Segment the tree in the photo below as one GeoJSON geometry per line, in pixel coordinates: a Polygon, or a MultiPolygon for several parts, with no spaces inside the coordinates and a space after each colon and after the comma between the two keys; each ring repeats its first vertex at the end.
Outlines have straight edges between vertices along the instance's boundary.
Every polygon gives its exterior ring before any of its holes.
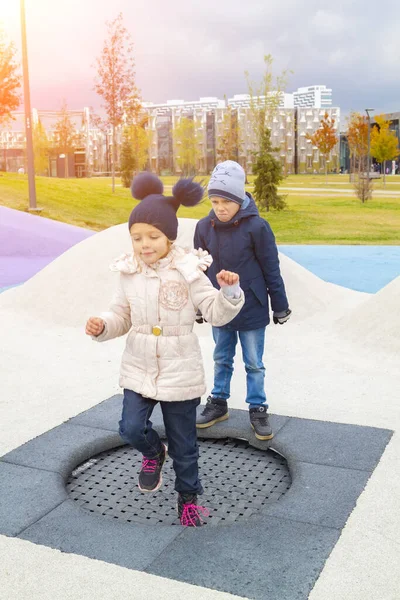
{"type": "Polygon", "coordinates": [[[273,59],[271,55],[265,55],[264,60],[265,69],[261,82],[256,84],[250,80],[248,72],[245,73],[247,81],[250,100],[250,125],[253,141],[253,150],[251,154],[253,159],[252,171],[256,176],[254,184],[254,192],[257,204],[269,211],[271,207],[281,211],[286,205],[283,197],[278,195],[277,188],[284,177],[281,163],[272,154],[279,152],[279,148],[273,147],[271,141],[271,127],[273,119],[281,104],[283,92],[287,84],[289,72],[285,70],[275,78],[273,74],[273,59]]]}
{"type": "Polygon", "coordinates": [[[216,153],[218,163],[219,162],[229,160],[238,161],[240,150],[239,131],[239,127],[237,110],[233,109],[227,102],[226,98],[225,96],[226,108],[223,118],[222,125],[222,132],[218,139],[218,143],[216,153]]]}
{"type": "Polygon", "coordinates": [[[358,174],[367,170],[368,154],[368,122],[366,117],[354,111],[349,117],[347,137],[349,147],[352,166],[351,170],[351,178],[356,169],[358,170],[358,174]]]}
{"type": "Polygon", "coordinates": [[[355,191],[358,198],[364,203],[372,197],[372,192],[373,190],[371,178],[368,175],[367,170],[364,172],[359,174],[359,176],[356,181],[354,185],[355,191]]]}
{"type": "Polygon", "coordinates": [[[58,152],[65,155],[65,177],[69,178],[68,155],[72,153],[78,143],[78,136],[74,125],[71,120],[65,100],[62,105],[59,118],[54,127],[54,145],[58,152]]]}
{"type": "Polygon", "coordinates": [[[132,142],[129,129],[127,126],[124,130],[122,145],[121,150],[121,175],[122,185],[127,188],[130,186],[135,168],[135,161],[133,151],[132,142]]]}
{"type": "Polygon", "coordinates": [[[135,82],[135,62],[133,56],[133,46],[130,35],[124,26],[122,12],[115,20],[106,23],[108,31],[108,37],[104,43],[101,55],[96,61],[97,69],[97,76],[95,82],[95,91],[102,97],[107,117],[107,122],[112,131],[112,191],[115,192],[115,169],[117,161],[117,128],[122,125],[127,113],[134,107],[134,111],[141,100],[135,82]]]}
{"type": "Polygon", "coordinates": [[[282,164],[274,155],[278,150],[278,148],[273,147],[271,141],[271,131],[265,127],[260,147],[258,151],[254,153],[253,173],[256,175],[254,186],[254,196],[258,206],[268,212],[272,208],[279,210],[284,209],[286,205],[284,197],[278,194],[278,186],[283,178],[282,169],[282,164]]]}
{"type": "Polygon", "coordinates": [[[134,156],[135,160],[135,164],[134,169],[136,173],[144,169],[149,158],[149,150],[150,140],[149,133],[147,129],[148,121],[148,115],[139,114],[131,126],[131,137],[134,156]]]}
{"type": "Polygon", "coordinates": [[[40,120],[33,125],[33,147],[34,157],[35,175],[44,175],[48,173],[49,161],[49,146],[50,148],[48,137],[45,129],[42,124],[40,120]]]}
{"type": "Polygon", "coordinates": [[[313,146],[316,147],[324,158],[326,183],[328,183],[327,175],[330,153],[337,144],[338,140],[335,128],[335,119],[329,116],[329,115],[326,111],[321,123],[320,127],[313,135],[307,134],[306,138],[310,140],[313,146]]]}
{"type": "Polygon", "coordinates": [[[148,158],[148,153],[149,139],[145,127],[147,120],[143,118],[141,123],[136,123],[125,127],[121,152],[121,173],[122,183],[124,187],[129,187],[134,174],[142,170],[146,165],[148,158]]]}
{"type": "Polygon", "coordinates": [[[250,99],[250,114],[253,137],[258,150],[264,138],[264,132],[266,128],[270,128],[273,118],[281,104],[283,94],[287,84],[290,71],[285,70],[279,75],[274,78],[273,71],[273,59],[271,55],[264,55],[264,62],[265,70],[261,82],[257,84],[251,81],[247,70],[245,73],[250,99]]]}
{"type": "Polygon", "coordinates": [[[0,124],[11,118],[11,112],[17,108],[20,102],[19,91],[21,84],[21,77],[18,72],[19,66],[15,59],[16,50],[14,45],[6,40],[4,33],[0,28],[0,124]]]}
{"type": "Polygon", "coordinates": [[[189,176],[195,173],[200,152],[199,151],[196,129],[196,124],[193,119],[182,117],[174,129],[174,141],[176,161],[177,165],[183,176],[189,176]]]}
{"type": "Polygon", "coordinates": [[[354,184],[357,197],[364,203],[372,197],[372,184],[368,172],[368,122],[366,117],[354,111],[349,117],[347,137],[350,153],[351,164],[350,173],[350,180],[353,182],[356,170],[358,171],[358,176],[354,184]]]}
{"type": "Polygon", "coordinates": [[[398,157],[400,151],[398,145],[398,141],[395,132],[389,129],[390,125],[390,121],[384,119],[383,115],[375,117],[376,126],[374,125],[371,130],[371,155],[381,164],[383,172],[383,177],[384,187],[386,184],[386,174],[385,166],[387,160],[393,160],[398,157]]]}

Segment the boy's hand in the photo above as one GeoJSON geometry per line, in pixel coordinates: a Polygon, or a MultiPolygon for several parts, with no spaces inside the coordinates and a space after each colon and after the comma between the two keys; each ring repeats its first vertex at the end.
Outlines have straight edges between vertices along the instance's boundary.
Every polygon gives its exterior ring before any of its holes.
{"type": "Polygon", "coordinates": [[[234,285],[239,283],[239,275],[233,272],[222,270],[217,274],[216,278],[219,285],[222,289],[222,287],[234,285]]]}
{"type": "Polygon", "coordinates": [[[85,332],[88,335],[97,337],[98,336],[104,331],[105,326],[105,322],[100,318],[96,317],[92,317],[87,320],[85,332]]]}
{"type": "Polygon", "coordinates": [[[289,319],[292,311],[289,309],[285,310],[287,311],[279,312],[274,312],[273,316],[273,320],[275,324],[282,324],[286,323],[289,319]]]}
{"type": "Polygon", "coordinates": [[[202,315],[202,313],[198,310],[196,314],[196,323],[200,324],[204,324],[202,323],[207,322],[202,315]]]}

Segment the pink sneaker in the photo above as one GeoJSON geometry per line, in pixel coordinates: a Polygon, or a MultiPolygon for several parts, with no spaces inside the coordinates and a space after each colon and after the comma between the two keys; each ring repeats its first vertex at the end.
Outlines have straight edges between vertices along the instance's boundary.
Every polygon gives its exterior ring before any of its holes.
{"type": "Polygon", "coordinates": [[[197,494],[183,494],[179,493],[178,496],[178,505],[177,503],[178,514],[182,526],[189,527],[199,527],[206,524],[202,517],[209,517],[209,511],[204,507],[197,505],[197,494]]]}
{"type": "Polygon", "coordinates": [[[151,459],[143,456],[142,465],[139,475],[138,484],[140,491],[145,492],[155,492],[162,486],[162,475],[161,471],[167,456],[167,447],[162,443],[162,450],[160,454],[154,458],[151,459]]]}

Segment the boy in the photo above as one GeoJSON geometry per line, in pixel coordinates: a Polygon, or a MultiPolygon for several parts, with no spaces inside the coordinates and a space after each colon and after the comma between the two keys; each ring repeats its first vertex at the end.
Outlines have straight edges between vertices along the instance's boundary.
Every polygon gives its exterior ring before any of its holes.
{"type": "Polygon", "coordinates": [[[216,165],[208,185],[208,195],[212,204],[212,211],[197,224],[194,237],[194,247],[209,251],[214,260],[207,274],[214,286],[218,287],[215,275],[222,269],[232,270],[239,274],[241,286],[245,294],[245,304],[240,313],[228,324],[222,327],[212,327],[215,344],[214,357],[214,386],[204,409],[197,419],[196,425],[199,429],[209,427],[228,418],[227,401],[230,395],[230,383],[233,372],[233,363],[238,337],[241,344],[247,377],[247,394],[246,401],[249,405],[250,422],[257,438],[261,440],[270,440],[273,436],[267,413],[268,406],[264,386],[265,371],[263,360],[265,329],[270,320],[269,316],[268,295],[271,303],[274,323],[284,324],[291,315],[280,269],[277,249],[273,233],[268,223],[260,217],[252,196],[245,192],[245,172],[238,163],[229,160],[216,165]]]}

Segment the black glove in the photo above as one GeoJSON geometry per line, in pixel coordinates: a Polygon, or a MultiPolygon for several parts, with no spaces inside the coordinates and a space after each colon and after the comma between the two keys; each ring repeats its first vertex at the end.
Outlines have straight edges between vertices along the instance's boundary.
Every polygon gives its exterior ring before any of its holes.
{"type": "Polygon", "coordinates": [[[205,322],[207,322],[203,317],[200,311],[199,310],[196,314],[196,323],[201,324],[205,322]]]}
{"type": "Polygon", "coordinates": [[[273,320],[274,324],[282,324],[286,323],[289,319],[292,312],[289,308],[285,311],[281,312],[274,312],[273,315],[273,320]]]}

